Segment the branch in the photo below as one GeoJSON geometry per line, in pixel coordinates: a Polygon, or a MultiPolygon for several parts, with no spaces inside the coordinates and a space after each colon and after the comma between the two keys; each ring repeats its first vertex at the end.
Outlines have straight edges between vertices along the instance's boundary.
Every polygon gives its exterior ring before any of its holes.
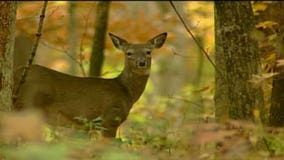
{"type": "Polygon", "coordinates": [[[199,48],[209,61],[215,69],[216,71],[217,69],[217,68],[215,64],[212,59],[211,59],[209,55],[201,45],[194,35],[189,28],[185,22],[176,8],[172,1],[169,1],[170,4],[173,9],[184,26],[187,31],[193,39],[199,48]]]}
{"type": "Polygon", "coordinates": [[[55,50],[59,52],[61,52],[65,54],[70,58],[76,63],[78,64],[84,77],[85,77],[85,71],[83,67],[82,61],[79,61],[67,51],[68,50],[58,48],[47,43],[43,42],[41,42],[41,44],[51,49],[55,50]]]}
{"type": "Polygon", "coordinates": [[[43,24],[45,16],[46,9],[48,1],[44,1],[44,2],[41,13],[39,21],[39,24],[37,32],[35,35],[36,36],[36,40],[31,50],[30,58],[29,59],[27,64],[24,69],[22,73],[21,78],[18,85],[17,84],[16,89],[13,96],[13,102],[16,102],[19,91],[21,86],[25,81],[25,79],[27,75],[27,73],[35,57],[39,42],[42,32],[43,24]]]}

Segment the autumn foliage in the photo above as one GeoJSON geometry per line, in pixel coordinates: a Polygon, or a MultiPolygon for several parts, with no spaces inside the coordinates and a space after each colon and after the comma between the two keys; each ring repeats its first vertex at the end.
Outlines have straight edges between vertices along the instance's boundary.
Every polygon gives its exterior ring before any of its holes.
{"type": "MultiPolygon", "coordinates": [[[[268,127],[272,83],[273,77],[279,73],[274,72],[276,65],[283,66],[284,62],[279,56],[278,52],[283,50],[277,50],[276,40],[281,33],[277,32],[282,25],[274,19],[263,18],[267,8],[275,2],[253,2],[252,4],[257,23],[255,27],[257,31],[253,33],[258,42],[262,65],[262,74],[253,76],[250,81],[252,85],[261,86],[264,92],[264,116],[265,122],[261,122],[261,113],[254,111],[254,122],[228,119],[221,123],[215,122],[214,95],[214,68],[202,54],[196,44],[188,34],[167,2],[150,2],[112,1],[110,9],[108,27],[108,31],[135,42],[142,42],[162,32],[168,32],[168,39],[157,55],[154,51],[151,75],[145,91],[140,99],[134,106],[127,119],[118,130],[118,135],[116,139],[104,139],[98,130],[77,130],[70,128],[54,128],[45,123],[44,116],[37,112],[0,114],[0,159],[18,159],[23,160],[38,159],[43,160],[47,159],[106,160],[118,160],[122,159],[137,160],[147,159],[152,160],[161,160],[196,159],[205,160],[248,159],[252,160],[267,159],[279,160],[284,158],[284,128],[268,127]]],[[[69,19],[69,1],[49,1],[40,44],[36,58],[35,63],[63,72],[68,73],[68,68],[72,65],[78,68],[75,76],[84,76],[82,69],[87,73],[91,51],[95,20],[96,2],[89,1],[85,2],[76,1],[75,17],[77,22],[76,28],[78,37],[78,43],[75,57],[70,58],[69,31],[68,27],[69,19]],[[74,61],[81,63],[83,67],[81,69],[74,61]]],[[[214,2],[195,2],[175,2],[184,19],[210,57],[214,57],[214,2]]],[[[16,29],[16,33],[34,39],[43,2],[18,2],[16,29]]],[[[116,76],[122,70],[123,62],[123,55],[112,46],[111,41],[107,36],[105,50],[105,60],[102,77],[108,78],[116,76]]],[[[88,127],[89,121],[82,119],[88,127]]]]}

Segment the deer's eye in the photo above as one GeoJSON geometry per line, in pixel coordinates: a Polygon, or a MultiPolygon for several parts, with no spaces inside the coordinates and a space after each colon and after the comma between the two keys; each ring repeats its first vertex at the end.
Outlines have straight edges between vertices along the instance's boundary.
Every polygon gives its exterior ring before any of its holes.
{"type": "Polygon", "coordinates": [[[151,51],[146,51],[146,54],[149,55],[151,54],[151,51]]]}
{"type": "Polygon", "coordinates": [[[129,52],[126,52],[127,57],[128,56],[131,56],[133,53],[128,51],[129,52]]]}

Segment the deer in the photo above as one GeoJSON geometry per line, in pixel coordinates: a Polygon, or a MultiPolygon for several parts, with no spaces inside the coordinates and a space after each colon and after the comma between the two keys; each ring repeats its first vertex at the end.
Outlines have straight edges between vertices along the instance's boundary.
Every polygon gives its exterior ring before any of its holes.
{"type": "MultiPolygon", "coordinates": [[[[117,77],[113,78],[87,77],[78,77],[56,71],[40,65],[34,64],[30,66],[24,83],[22,84],[14,106],[17,110],[30,109],[36,109],[41,111],[46,118],[48,123],[52,125],[68,126],[80,123],[74,118],[80,116],[91,120],[101,116],[101,124],[104,129],[102,132],[103,137],[116,137],[116,133],[119,126],[126,120],[129,113],[134,104],[140,97],[144,91],[151,71],[151,51],[162,47],[167,37],[167,33],[165,32],[156,36],[144,43],[130,43],[124,39],[111,33],[109,35],[115,48],[123,52],[124,52],[124,66],[122,71],[117,77]]],[[[16,77],[15,82],[17,82],[21,74],[21,70],[19,70],[15,73],[16,77]]]]}

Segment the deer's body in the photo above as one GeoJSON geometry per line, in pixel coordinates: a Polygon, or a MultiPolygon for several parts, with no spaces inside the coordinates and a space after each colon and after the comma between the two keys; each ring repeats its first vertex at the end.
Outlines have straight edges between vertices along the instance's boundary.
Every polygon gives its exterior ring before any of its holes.
{"type": "Polygon", "coordinates": [[[137,100],[144,90],[148,77],[149,76],[142,76],[133,75],[131,81],[133,80],[140,85],[134,86],[135,90],[129,91],[133,88],[128,88],[128,84],[125,84],[130,77],[123,77],[123,74],[116,78],[112,79],[91,78],[76,77],[65,74],[37,65],[33,65],[30,69],[26,81],[23,85],[19,94],[19,101],[24,108],[33,107],[31,108],[42,109],[47,116],[49,122],[56,125],[60,125],[73,122],[75,117],[79,117],[81,116],[90,120],[95,118],[101,116],[106,120],[106,118],[115,118],[112,120],[107,120],[107,124],[103,124],[110,132],[112,129],[112,133],[108,133],[113,136],[114,132],[120,123],[122,123],[126,118],[134,102],[137,100]],[[135,92],[137,95],[131,95],[130,92],[135,92]],[[140,93],[136,92],[140,90],[140,93]]]}
{"type": "MultiPolygon", "coordinates": [[[[91,120],[101,116],[102,118],[102,125],[107,129],[104,133],[104,136],[111,137],[115,136],[117,127],[126,119],[132,106],[140,97],[144,90],[150,73],[151,61],[150,51],[155,48],[160,48],[164,42],[166,37],[166,32],[153,38],[145,44],[131,44],[120,38],[111,34],[110,35],[115,46],[125,52],[125,65],[121,74],[117,77],[112,79],[108,79],[89,77],[76,77],[65,74],[37,65],[32,65],[29,70],[25,82],[21,88],[15,105],[20,108],[33,108],[42,110],[51,124],[58,125],[64,125],[73,124],[75,121],[74,117],[83,117],[91,120]]],[[[22,73],[18,70],[17,78],[22,73]]]]}

